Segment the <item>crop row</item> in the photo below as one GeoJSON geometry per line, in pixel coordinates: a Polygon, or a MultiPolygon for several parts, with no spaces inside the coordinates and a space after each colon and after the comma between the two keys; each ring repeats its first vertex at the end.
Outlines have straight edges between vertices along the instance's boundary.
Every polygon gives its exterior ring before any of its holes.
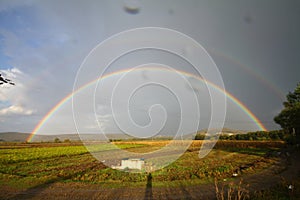
{"type": "MultiPolygon", "coordinates": [[[[104,182],[109,183],[123,182],[128,183],[147,181],[147,173],[129,173],[111,169],[106,167],[89,153],[85,146],[77,146],[49,147],[34,147],[18,149],[13,148],[0,149],[0,184],[7,184],[11,181],[20,183],[21,182],[33,184],[48,182],[55,180],[72,181],[100,183],[104,182]]],[[[182,180],[204,180],[213,177],[231,177],[233,173],[250,173],[273,164],[276,160],[276,158],[265,156],[276,146],[280,146],[282,143],[270,144],[270,148],[265,144],[264,148],[255,148],[254,145],[258,146],[263,143],[235,142],[228,141],[216,144],[217,148],[212,150],[205,158],[199,159],[198,155],[198,151],[191,150],[186,152],[177,160],[168,166],[152,173],[152,182],[160,182],[182,180]]],[[[129,149],[133,148],[138,149],[157,147],[162,145],[163,143],[154,144],[149,143],[118,143],[118,147],[129,149]]],[[[103,144],[99,145],[89,146],[89,149],[95,151],[105,151],[111,149],[111,145],[103,144]]],[[[191,146],[192,149],[199,149],[202,141],[195,141],[191,146]]]]}

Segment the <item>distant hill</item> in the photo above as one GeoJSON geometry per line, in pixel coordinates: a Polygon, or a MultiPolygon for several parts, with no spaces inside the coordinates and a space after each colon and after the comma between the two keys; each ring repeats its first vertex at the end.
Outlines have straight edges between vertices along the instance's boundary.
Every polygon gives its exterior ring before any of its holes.
{"type": "MultiPolygon", "coordinates": [[[[41,141],[45,142],[54,141],[55,137],[62,141],[66,139],[68,139],[72,141],[77,141],[81,140],[88,141],[107,140],[106,139],[103,135],[99,134],[82,134],[80,138],[78,134],[61,134],[57,135],[34,135],[32,142],[41,142],[41,141]]],[[[0,134],[0,141],[13,142],[26,142],[27,139],[30,135],[30,133],[10,132],[3,132],[1,133],[0,134]]],[[[113,140],[122,139],[129,139],[132,137],[122,134],[108,134],[105,136],[109,138],[107,139],[115,139],[113,140]]]]}
{"type": "Polygon", "coordinates": [[[25,142],[26,140],[30,135],[29,133],[25,133],[13,132],[4,132],[0,133],[0,141],[18,142],[25,142]]]}
{"type": "MultiPolygon", "coordinates": [[[[103,135],[99,134],[81,134],[80,136],[77,134],[60,134],[56,135],[35,135],[32,140],[32,142],[41,142],[41,141],[45,142],[54,141],[55,137],[62,141],[68,139],[72,141],[81,141],[79,140],[88,141],[95,141],[106,140],[106,139],[103,135]]],[[[0,141],[15,142],[26,142],[27,139],[30,135],[30,133],[10,132],[3,132],[1,133],[0,134],[0,141]]],[[[108,139],[116,140],[121,139],[121,140],[132,139],[133,137],[123,134],[106,134],[106,137],[108,137],[108,139]]],[[[238,130],[227,128],[223,128],[222,133],[225,134],[229,134],[233,135],[238,134],[245,134],[248,132],[246,131],[238,130]]],[[[197,134],[204,134],[207,132],[207,128],[199,131],[198,130],[197,134]]],[[[196,134],[194,133],[192,134],[188,134],[183,137],[184,138],[190,138],[195,136],[196,134]]],[[[162,137],[164,136],[158,135],[154,138],[164,138],[162,137]]]]}
{"type": "MultiPolygon", "coordinates": [[[[244,134],[248,133],[248,131],[242,130],[233,129],[227,128],[223,128],[222,130],[222,134],[234,134],[232,135],[240,134],[244,134]]],[[[207,133],[207,129],[205,129],[198,131],[197,134],[203,134],[207,133]]],[[[214,132],[214,129],[212,129],[212,132],[214,132]]]]}

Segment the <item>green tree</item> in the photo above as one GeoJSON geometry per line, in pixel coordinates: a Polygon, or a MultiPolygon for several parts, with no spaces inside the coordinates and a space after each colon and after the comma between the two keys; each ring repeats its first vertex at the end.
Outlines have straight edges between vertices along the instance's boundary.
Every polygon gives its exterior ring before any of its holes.
{"type": "Polygon", "coordinates": [[[287,96],[286,95],[287,101],[283,102],[284,107],[282,111],[274,118],[274,121],[280,125],[286,132],[292,135],[296,136],[298,143],[300,140],[300,83],[298,83],[296,88],[293,92],[289,92],[287,96]]]}
{"type": "Polygon", "coordinates": [[[196,140],[204,140],[205,138],[205,134],[198,134],[200,133],[196,134],[195,139],[196,140]]]}

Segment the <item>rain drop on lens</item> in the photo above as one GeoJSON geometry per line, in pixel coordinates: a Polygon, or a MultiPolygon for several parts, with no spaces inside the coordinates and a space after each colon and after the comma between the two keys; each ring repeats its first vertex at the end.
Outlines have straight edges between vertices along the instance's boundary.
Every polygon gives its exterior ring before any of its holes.
{"type": "Polygon", "coordinates": [[[123,7],[126,12],[130,14],[135,14],[139,13],[141,5],[141,4],[140,0],[124,0],[124,7],[123,7]]]}

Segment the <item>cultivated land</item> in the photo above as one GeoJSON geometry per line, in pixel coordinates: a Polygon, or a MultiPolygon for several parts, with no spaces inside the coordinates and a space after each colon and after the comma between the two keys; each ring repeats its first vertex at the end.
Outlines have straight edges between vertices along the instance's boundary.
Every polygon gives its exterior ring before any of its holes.
{"type": "MultiPolygon", "coordinates": [[[[286,198],[299,198],[299,162],[297,150],[287,149],[285,143],[280,141],[219,141],[211,152],[203,159],[198,159],[198,152],[201,146],[202,141],[194,141],[190,147],[177,161],[162,169],[149,174],[145,172],[137,173],[129,173],[111,169],[93,157],[82,143],[0,143],[0,199],[211,199],[216,198],[216,183],[221,194],[222,188],[227,196],[228,187],[237,192],[242,190],[245,195],[251,195],[251,199],[286,198]],[[236,178],[232,174],[237,174],[236,178]],[[292,185],[292,189],[287,188],[292,185]]],[[[135,152],[149,152],[161,148],[170,141],[123,141],[114,143],[121,148],[135,152]]],[[[105,144],[96,144],[95,151],[110,151],[109,146],[105,144]]]]}

